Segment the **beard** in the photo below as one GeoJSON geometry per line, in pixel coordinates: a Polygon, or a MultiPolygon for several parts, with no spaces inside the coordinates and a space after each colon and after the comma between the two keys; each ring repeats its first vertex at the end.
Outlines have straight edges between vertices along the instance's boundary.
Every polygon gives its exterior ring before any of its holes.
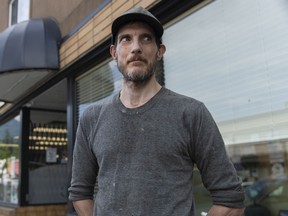
{"type": "MultiPolygon", "coordinates": [[[[145,68],[147,69],[136,68],[138,69],[133,69],[133,71],[128,71],[126,67],[125,69],[125,66],[118,62],[117,61],[117,66],[119,70],[122,74],[125,81],[128,81],[138,83],[145,83],[149,81],[155,73],[156,65],[157,62],[156,61],[151,64],[147,64],[149,65],[145,68]]],[[[147,63],[146,61],[145,63],[147,63]]]]}

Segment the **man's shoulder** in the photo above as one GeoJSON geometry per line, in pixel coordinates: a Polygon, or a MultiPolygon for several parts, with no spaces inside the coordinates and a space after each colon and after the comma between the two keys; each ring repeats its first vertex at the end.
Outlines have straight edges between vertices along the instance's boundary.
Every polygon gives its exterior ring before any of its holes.
{"type": "Polygon", "coordinates": [[[100,114],[100,113],[102,109],[107,107],[112,106],[114,99],[114,97],[110,97],[110,98],[105,99],[92,103],[85,108],[82,114],[82,116],[85,116],[87,118],[94,117],[100,114]]]}
{"type": "Polygon", "coordinates": [[[189,96],[178,93],[172,90],[166,88],[165,90],[166,94],[165,93],[165,98],[171,105],[175,104],[173,105],[180,107],[178,106],[183,106],[196,107],[194,108],[199,107],[203,105],[203,102],[199,100],[189,96]]]}

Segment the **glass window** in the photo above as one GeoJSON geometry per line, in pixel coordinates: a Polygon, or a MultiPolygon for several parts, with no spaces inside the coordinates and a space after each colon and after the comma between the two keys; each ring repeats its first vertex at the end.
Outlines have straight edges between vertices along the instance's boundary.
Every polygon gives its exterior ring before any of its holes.
{"type": "Polygon", "coordinates": [[[122,76],[118,69],[114,60],[106,63],[100,66],[93,68],[81,76],[76,79],[77,104],[77,109],[78,117],[80,116],[86,107],[95,102],[99,102],[104,99],[111,97],[119,92],[121,88],[121,82],[122,76]]]}
{"type": "Polygon", "coordinates": [[[17,23],[18,15],[18,0],[11,0],[10,5],[10,25],[12,25],[17,23]]]}
{"type": "Polygon", "coordinates": [[[15,118],[0,126],[0,202],[18,204],[18,187],[20,175],[19,146],[19,141],[20,125],[19,116],[15,117],[15,118]]]}
{"type": "MultiPolygon", "coordinates": [[[[165,68],[165,86],[175,91],[203,101],[212,113],[220,129],[226,144],[228,153],[244,182],[243,185],[249,190],[249,185],[257,184],[261,180],[274,181],[278,179],[287,179],[288,165],[287,157],[288,149],[288,61],[288,30],[287,26],[288,16],[287,8],[288,2],[283,0],[265,1],[218,0],[210,3],[166,29],[163,40],[167,47],[167,51],[164,56],[165,68]]],[[[287,210],[288,200],[282,200],[282,208],[269,208],[271,215],[279,215],[280,209],[287,210]]],[[[267,201],[273,196],[266,193],[266,198],[261,199],[254,202],[264,208],[268,208],[267,201]]],[[[247,197],[248,205],[253,205],[253,200],[247,197]]],[[[284,186],[288,181],[283,181],[284,186]]]]}
{"type": "Polygon", "coordinates": [[[17,22],[19,22],[27,20],[30,18],[30,0],[17,0],[19,1],[18,6],[18,17],[17,22]]]}
{"type": "Polygon", "coordinates": [[[12,25],[18,23],[22,21],[28,20],[30,17],[30,0],[11,0],[10,3],[9,7],[10,13],[10,25],[12,25]]]}
{"type": "Polygon", "coordinates": [[[42,204],[65,203],[67,202],[67,157],[67,134],[66,113],[64,112],[34,110],[30,110],[30,122],[29,145],[29,199],[28,197],[29,204],[42,204]]]}

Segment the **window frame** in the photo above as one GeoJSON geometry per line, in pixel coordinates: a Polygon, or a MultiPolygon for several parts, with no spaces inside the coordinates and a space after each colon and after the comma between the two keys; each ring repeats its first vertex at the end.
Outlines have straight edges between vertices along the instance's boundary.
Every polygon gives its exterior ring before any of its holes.
{"type": "Polygon", "coordinates": [[[11,0],[9,3],[9,26],[16,24],[18,21],[18,8],[19,0],[11,0]]]}

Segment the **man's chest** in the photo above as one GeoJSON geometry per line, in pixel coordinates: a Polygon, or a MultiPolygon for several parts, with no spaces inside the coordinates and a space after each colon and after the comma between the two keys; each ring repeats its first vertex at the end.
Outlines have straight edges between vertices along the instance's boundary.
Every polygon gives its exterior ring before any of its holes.
{"type": "Polygon", "coordinates": [[[188,150],[189,152],[190,139],[189,132],[180,119],[174,118],[169,118],[164,114],[156,115],[148,115],[118,116],[114,118],[105,118],[105,116],[99,119],[92,133],[92,149],[97,158],[98,164],[108,160],[111,163],[116,163],[116,160],[126,160],[141,161],[141,163],[147,163],[151,162],[155,163],[160,160],[163,161],[170,161],[174,159],[178,161],[181,159],[187,159],[189,156],[188,150]]]}

